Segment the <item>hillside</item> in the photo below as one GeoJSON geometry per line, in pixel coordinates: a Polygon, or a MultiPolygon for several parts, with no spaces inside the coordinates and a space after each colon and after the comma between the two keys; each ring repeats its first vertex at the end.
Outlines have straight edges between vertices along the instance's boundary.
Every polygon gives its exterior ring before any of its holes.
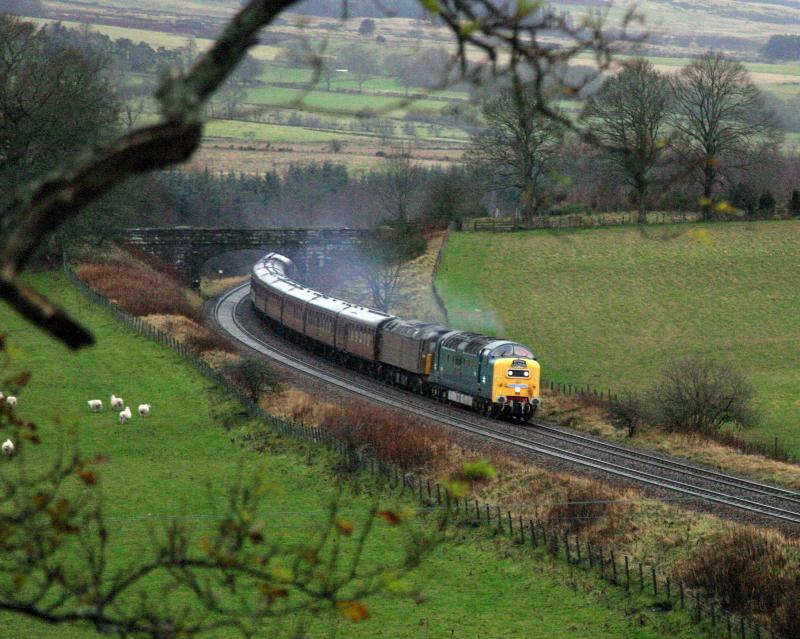
{"type": "Polygon", "coordinates": [[[647,385],[669,359],[699,353],[716,356],[742,368],[756,387],[765,422],[751,435],[766,439],[776,436],[794,453],[800,452],[800,329],[796,318],[800,304],[797,275],[800,264],[800,221],[729,223],[649,228],[643,232],[631,227],[557,232],[539,231],[512,234],[457,233],[450,239],[437,281],[448,308],[451,323],[457,327],[499,333],[529,344],[539,356],[546,379],[581,383],[616,390],[647,385]]]}
{"type": "MultiPolygon", "coordinates": [[[[6,307],[0,308],[0,319],[14,353],[14,369],[29,368],[34,372],[31,384],[20,397],[19,415],[38,420],[45,443],[43,454],[53,451],[66,427],[75,427],[83,452],[108,454],[110,460],[101,467],[107,518],[114,523],[110,539],[117,565],[124,565],[147,550],[150,529],[169,517],[193,520],[199,536],[213,518],[207,502],[207,484],[217,494],[238,471],[267,474],[271,490],[266,497],[267,525],[264,532],[292,543],[307,542],[334,491],[335,473],[323,457],[313,461],[306,447],[285,442],[265,454],[255,453],[242,437],[243,424],[226,431],[219,424],[220,414],[235,413],[237,409],[209,387],[206,381],[172,352],[133,334],[90,305],[58,275],[44,274],[32,278],[36,287],[63,303],[77,318],[95,330],[99,346],[74,355],[11,315],[6,307]],[[86,411],[86,398],[106,397],[113,391],[133,403],[147,399],[153,406],[151,417],[119,428],[111,411],[95,414],[86,411]]],[[[621,591],[588,594],[568,586],[568,568],[537,560],[526,551],[500,558],[493,539],[459,535],[459,540],[441,546],[411,579],[421,586],[425,597],[417,602],[386,597],[369,603],[373,619],[358,625],[342,621],[340,631],[349,637],[446,638],[457,636],[520,638],[558,636],[573,639],[589,639],[603,635],[648,639],[695,636],[698,628],[681,626],[678,618],[647,612],[628,620],[621,591]],[[533,611],[520,614],[521,606],[533,611]]],[[[5,613],[0,614],[1,636],[72,639],[100,636],[92,631],[50,626],[5,613]]],[[[384,525],[368,547],[368,557],[385,558],[401,541],[384,525]]],[[[351,497],[344,514],[355,520],[372,504],[371,496],[351,497]]],[[[327,636],[328,628],[314,627],[311,636],[327,636]]]]}

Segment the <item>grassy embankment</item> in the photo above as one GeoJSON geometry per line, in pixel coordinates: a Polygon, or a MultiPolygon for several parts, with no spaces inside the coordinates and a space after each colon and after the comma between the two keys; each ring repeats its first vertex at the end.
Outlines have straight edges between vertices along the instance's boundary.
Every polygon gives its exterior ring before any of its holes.
{"type": "MultiPolygon", "coordinates": [[[[196,521],[200,537],[208,522],[207,483],[218,493],[240,468],[249,473],[265,472],[274,490],[267,495],[268,533],[284,538],[288,543],[304,541],[322,517],[332,490],[332,471],[322,458],[309,463],[302,444],[291,444],[261,455],[242,445],[239,430],[224,431],[210,415],[221,399],[198,374],[169,350],[130,333],[70,288],[63,276],[38,275],[31,278],[38,287],[64,305],[95,332],[99,346],[74,355],[25,324],[5,307],[0,308],[0,318],[14,354],[14,367],[33,371],[31,384],[20,397],[19,415],[39,421],[46,454],[68,427],[75,426],[82,450],[88,454],[103,452],[111,458],[101,469],[107,516],[114,525],[110,543],[116,565],[124,565],[146,552],[149,528],[169,517],[187,517],[196,521]],[[119,427],[111,411],[91,415],[85,407],[87,398],[106,398],[112,392],[122,395],[130,404],[147,401],[153,405],[152,417],[119,427]]],[[[678,615],[667,615],[626,599],[617,589],[595,586],[589,595],[564,584],[572,582],[565,567],[509,549],[509,558],[500,558],[492,538],[468,535],[441,546],[412,579],[422,586],[427,600],[419,605],[409,600],[381,599],[370,602],[373,619],[355,626],[349,622],[341,630],[353,637],[539,637],[571,637],[622,636],[638,638],[696,636],[697,628],[685,625],[678,615]],[[635,608],[635,619],[622,614],[635,608]]],[[[95,636],[92,630],[52,627],[5,613],[0,616],[3,636],[74,639],[95,636]]],[[[391,528],[382,527],[367,554],[374,561],[398,545],[391,528]]],[[[353,497],[347,514],[365,510],[372,501],[364,497],[353,497]]]]}
{"type": "Polygon", "coordinates": [[[670,358],[705,353],[739,366],[755,385],[764,421],[751,435],[764,439],[775,436],[793,453],[800,453],[800,331],[797,320],[800,301],[797,278],[800,256],[800,221],[701,224],[649,228],[643,233],[631,227],[598,230],[538,231],[509,234],[473,233],[453,234],[437,280],[454,326],[502,334],[531,345],[542,362],[545,378],[620,390],[647,385],[670,358]]]}

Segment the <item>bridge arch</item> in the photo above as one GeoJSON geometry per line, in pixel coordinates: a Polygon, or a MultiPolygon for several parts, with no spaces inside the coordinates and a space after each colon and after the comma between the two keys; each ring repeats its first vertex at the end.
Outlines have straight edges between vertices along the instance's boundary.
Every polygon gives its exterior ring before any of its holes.
{"type": "Polygon", "coordinates": [[[135,247],[168,263],[188,283],[194,286],[199,285],[202,266],[211,258],[223,253],[246,249],[259,249],[265,253],[273,251],[286,255],[294,261],[298,275],[311,285],[327,272],[356,259],[363,245],[374,236],[374,231],[361,229],[240,229],[172,227],[168,228],[134,228],[125,230],[119,238],[123,243],[135,247]]]}

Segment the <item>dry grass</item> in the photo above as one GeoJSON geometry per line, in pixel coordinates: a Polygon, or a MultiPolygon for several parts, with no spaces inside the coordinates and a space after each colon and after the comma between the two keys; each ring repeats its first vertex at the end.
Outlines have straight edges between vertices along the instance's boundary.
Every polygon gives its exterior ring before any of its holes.
{"type": "Polygon", "coordinates": [[[218,278],[201,278],[200,291],[202,297],[206,299],[216,297],[231,288],[248,280],[250,275],[241,275],[241,276],[218,278]]]}
{"type": "Polygon", "coordinates": [[[556,424],[608,439],[619,439],[624,436],[624,432],[613,425],[606,409],[577,395],[560,395],[544,390],[542,394],[542,402],[536,416],[556,424]]]}
{"type": "Polygon", "coordinates": [[[149,315],[142,318],[156,328],[170,335],[177,340],[184,343],[196,352],[201,354],[215,352],[236,353],[235,348],[225,339],[205,326],[186,316],[170,314],[171,315],[149,315]]]}
{"type": "Polygon", "coordinates": [[[219,350],[211,350],[202,354],[202,359],[213,368],[217,370],[221,369],[229,365],[237,363],[241,359],[240,356],[230,352],[219,350]]]}
{"type": "MultiPolygon", "coordinates": [[[[522,463],[503,455],[493,455],[490,460],[498,472],[495,481],[474,484],[472,497],[488,503],[497,503],[526,519],[536,519],[569,534],[579,534],[591,542],[600,541],[607,545],[612,538],[615,545],[620,546],[630,541],[628,534],[632,528],[628,523],[637,510],[632,505],[638,496],[633,490],[613,490],[603,483],[562,473],[549,471],[528,463],[522,463]]],[[[438,468],[438,475],[442,480],[458,474],[464,463],[475,458],[475,453],[453,447],[438,468]]]]}

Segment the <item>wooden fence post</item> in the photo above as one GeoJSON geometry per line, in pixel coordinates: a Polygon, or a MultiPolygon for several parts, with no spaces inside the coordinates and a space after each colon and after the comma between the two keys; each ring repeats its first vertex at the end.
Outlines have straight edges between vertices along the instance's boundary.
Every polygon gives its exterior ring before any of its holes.
{"type": "Polygon", "coordinates": [[[615,556],[613,549],[610,556],[611,560],[611,561],[613,580],[613,582],[616,586],[618,582],[617,577],[617,568],[615,556]]]}
{"type": "Polygon", "coordinates": [[[651,564],[651,575],[652,579],[653,593],[654,597],[657,596],[658,592],[657,580],[655,566],[651,564]]]}
{"type": "Polygon", "coordinates": [[[533,546],[538,546],[537,541],[535,529],[535,522],[531,519],[530,521],[529,519],[529,524],[531,535],[531,541],[533,546]]]}
{"type": "Polygon", "coordinates": [[[627,555],[625,555],[624,560],[626,579],[626,590],[630,591],[630,580],[629,563],[629,559],[627,555]]]}
{"type": "MultiPolygon", "coordinates": [[[[701,620],[700,597],[698,592],[695,592],[695,616],[697,624],[701,620]]],[[[730,618],[728,618],[728,622],[730,623],[730,618]]]]}
{"type": "Polygon", "coordinates": [[[639,567],[640,587],[640,591],[644,591],[644,581],[643,570],[643,566],[641,562],[638,563],[639,567]]]}

